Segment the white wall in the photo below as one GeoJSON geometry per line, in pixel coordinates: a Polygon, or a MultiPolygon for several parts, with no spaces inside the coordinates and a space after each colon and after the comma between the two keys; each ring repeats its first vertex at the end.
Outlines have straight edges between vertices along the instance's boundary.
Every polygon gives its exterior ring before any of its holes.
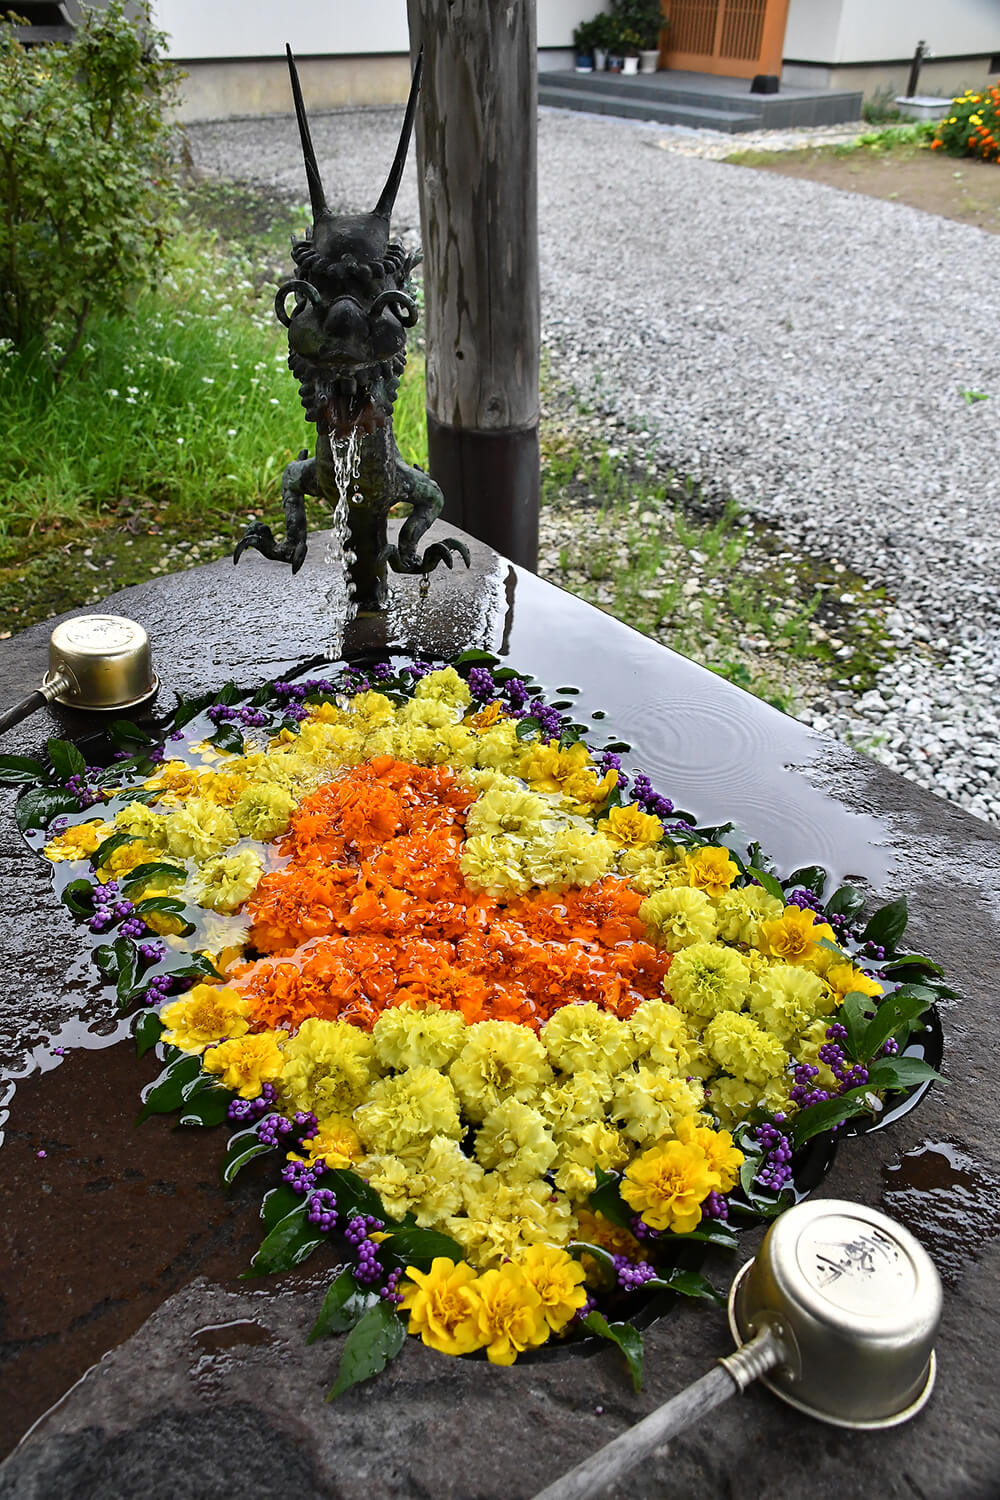
{"type": "MultiPolygon", "coordinates": [[[[367,5],[355,0],[328,0],[309,9],[304,5],[289,6],[278,0],[154,0],[157,25],[169,35],[168,55],[183,60],[283,56],[286,41],[299,56],[406,53],[409,47],[405,0],[370,0],[367,5]]],[[[603,8],[602,0],[538,0],[538,47],[570,47],[573,27],[603,8]]]]}
{"type": "Polygon", "coordinates": [[[937,56],[958,56],[1000,52],[1000,0],[790,0],[784,55],[791,59],[829,63],[846,63],[901,59],[911,56],[918,42],[923,39],[937,56]]]}

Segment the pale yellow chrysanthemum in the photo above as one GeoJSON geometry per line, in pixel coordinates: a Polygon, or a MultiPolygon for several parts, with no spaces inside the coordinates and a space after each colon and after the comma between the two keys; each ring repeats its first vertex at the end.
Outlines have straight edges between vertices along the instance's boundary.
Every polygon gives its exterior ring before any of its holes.
{"type": "Polygon", "coordinates": [[[411,1176],[412,1209],[419,1227],[443,1227],[447,1219],[461,1210],[467,1194],[474,1191],[482,1181],[484,1174],[482,1168],[464,1154],[458,1142],[446,1136],[435,1136],[420,1152],[407,1155],[411,1176]]]}
{"type": "Polygon", "coordinates": [[[569,1240],[575,1220],[568,1201],[543,1179],[528,1183],[508,1182],[495,1172],[487,1172],[479,1185],[465,1191],[466,1213],[449,1218],[442,1228],[461,1244],[471,1262],[480,1267],[496,1265],[513,1256],[519,1248],[532,1244],[564,1245],[569,1240]]]}
{"type": "Polygon", "coordinates": [[[412,1211],[416,1201],[414,1173],[411,1163],[399,1155],[379,1152],[362,1156],[353,1167],[378,1194],[390,1218],[399,1221],[412,1211]]]}
{"type": "Polygon", "coordinates": [[[576,824],[560,828],[545,838],[533,839],[524,846],[523,867],[532,884],[555,890],[592,885],[611,872],[614,866],[615,850],[609,840],[588,825],[576,824]]]}
{"type": "Polygon", "coordinates": [[[418,700],[431,699],[445,704],[453,708],[466,708],[471,704],[472,696],[467,684],[452,666],[429,673],[418,681],[414,689],[414,697],[418,700]]]}
{"type": "Polygon", "coordinates": [[[541,1040],[552,1063],[563,1072],[572,1073],[582,1070],[613,1075],[631,1063],[635,1055],[635,1044],[629,1025],[590,1002],[585,1004],[568,1004],[557,1010],[542,1029],[541,1040]]]}
{"type": "Polygon", "coordinates": [[[722,1011],[735,1011],[741,1009],[749,994],[750,972],[737,952],[718,943],[701,942],[689,945],[676,954],[663,983],[664,989],[687,1014],[703,1022],[722,1011]]]}
{"type": "Polygon", "coordinates": [[[769,1034],[748,1015],[723,1011],[710,1021],[703,1036],[705,1046],[722,1068],[733,1075],[761,1085],[785,1072],[789,1062],[788,1054],[777,1039],[769,1034]]]}
{"type": "Polygon", "coordinates": [[[157,811],[141,802],[136,801],[128,804],[117,812],[114,819],[115,831],[127,833],[140,840],[149,847],[158,851],[165,847],[167,823],[163,811],[157,811]]]}
{"type": "Polygon", "coordinates": [[[537,1099],[536,1106],[557,1138],[564,1131],[596,1119],[603,1119],[606,1106],[610,1101],[613,1091],[610,1073],[582,1068],[542,1090],[537,1099]]]}
{"type": "Polygon", "coordinates": [[[285,1065],[279,1090],[281,1098],[290,1112],[312,1110],[320,1118],[332,1114],[349,1116],[362,1101],[377,1069],[372,1038],[349,1023],[310,1017],[301,1023],[297,1033],[285,1045],[285,1065]]]}
{"type": "Polygon", "coordinates": [[[496,898],[511,894],[523,894],[531,888],[532,881],[523,864],[526,846],[518,840],[502,837],[478,835],[465,840],[460,858],[460,869],[465,880],[472,890],[484,892],[496,898]]]}
{"type": "Polygon", "coordinates": [[[667,884],[669,873],[675,863],[674,845],[660,845],[623,849],[619,858],[618,868],[621,874],[628,878],[633,886],[644,895],[648,895],[667,884]]]}
{"type": "Polygon", "coordinates": [[[536,1095],[554,1079],[544,1047],[530,1030],[514,1022],[486,1021],[477,1023],[468,1029],[467,1038],[460,1054],[450,1066],[449,1075],[458,1093],[465,1116],[474,1123],[480,1123],[490,1111],[505,1099],[514,1098],[525,1103],[533,1103],[536,1095]]]}
{"type": "Polygon", "coordinates": [[[658,942],[670,952],[676,953],[690,944],[709,941],[715,937],[717,928],[713,903],[703,891],[685,887],[657,890],[641,904],[639,915],[658,942]]]}
{"type": "MultiPolygon", "coordinates": [[[[347,706],[354,727],[363,732],[395,722],[397,710],[391,699],[377,691],[367,691],[352,696],[347,706]]],[[[315,714],[317,718],[324,717],[317,710],[315,714]]]]}
{"type": "Polygon", "coordinates": [[[194,897],[199,905],[224,913],[235,912],[247,899],[256,887],[263,873],[263,860],[255,850],[243,849],[229,855],[207,860],[201,867],[194,897]]]}
{"type": "Polygon", "coordinates": [[[611,1107],[611,1117],[619,1123],[623,1134],[641,1145],[674,1134],[677,1122],[687,1116],[696,1114],[704,1107],[704,1089],[700,1082],[668,1076],[656,1069],[641,1065],[637,1070],[630,1070],[618,1077],[611,1107]]]}
{"type": "Polygon", "coordinates": [[[287,788],[273,782],[254,782],[241,795],[232,808],[233,819],[241,835],[262,842],[269,842],[287,831],[297,800],[287,788]]]}
{"type": "Polygon", "coordinates": [[[459,1140],[463,1134],[457,1094],[449,1079],[434,1068],[418,1064],[399,1074],[378,1079],[369,1087],[365,1100],[354,1112],[353,1121],[363,1144],[371,1152],[402,1153],[438,1134],[459,1140]]]}
{"type": "Polygon", "coordinates": [[[539,826],[552,823],[555,810],[544,798],[528,791],[515,783],[515,789],[511,791],[499,788],[485,791],[469,809],[466,818],[466,832],[468,836],[506,836],[527,840],[537,833],[539,826]]]}
{"type": "Polygon", "coordinates": [[[627,1023],[632,1033],[637,1049],[637,1058],[651,1063],[669,1075],[684,1077],[711,1071],[712,1066],[705,1055],[698,1036],[683,1012],[674,1005],[658,999],[648,999],[640,1004],[627,1023]]]}
{"type": "Polygon", "coordinates": [[[476,1158],[484,1168],[495,1170],[511,1181],[531,1181],[541,1176],[553,1163],[557,1154],[556,1144],[548,1130],[543,1116],[535,1109],[514,1098],[507,1098],[488,1113],[476,1134],[475,1145],[476,1158]]]}
{"type": "Polygon", "coordinates": [[[507,772],[515,772],[523,755],[523,746],[516,733],[516,721],[504,717],[493,727],[478,735],[475,746],[475,764],[480,767],[496,769],[507,772]]]}
{"type": "Polygon", "coordinates": [[[239,831],[230,813],[198,797],[193,797],[165,818],[168,852],[183,858],[192,858],[199,863],[222,852],[238,840],[239,831]]]}
{"type": "Polygon", "coordinates": [[[831,1013],[835,1007],[834,998],[822,979],[808,969],[783,963],[775,963],[751,985],[749,1009],[755,1020],[787,1047],[817,1015],[831,1013]]]}
{"type": "Polygon", "coordinates": [[[725,891],[716,901],[716,911],[719,938],[731,943],[741,943],[756,948],[761,944],[761,924],[780,918],[783,910],[783,903],[760,887],[749,886],[739,889],[725,891]]]}
{"type": "Polygon", "coordinates": [[[378,1059],[383,1066],[399,1071],[420,1065],[443,1070],[458,1055],[466,1039],[467,1025],[459,1012],[441,1010],[435,1005],[419,1010],[403,1005],[385,1009],[374,1025],[372,1033],[378,1059]]]}
{"type": "Polygon", "coordinates": [[[618,1130],[602,1119],[582,1124],[560,1134],[558,1141],[559,1157],[554,1179],[556,1186],[566,1193],[574,1202],[585,1202],[596,1185],[595,1167],[599,1167],[606,1172],[615,1170],[625,1164],[631,1153],[630,1147],[618,1130]]]}

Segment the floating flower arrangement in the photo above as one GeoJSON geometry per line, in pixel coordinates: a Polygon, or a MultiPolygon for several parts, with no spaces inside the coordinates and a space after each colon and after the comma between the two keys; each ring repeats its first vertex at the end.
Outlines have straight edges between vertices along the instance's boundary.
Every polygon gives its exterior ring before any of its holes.
{"type": "Polygon", "coordinates": [[[435,1350],[508,1364],[530,1351],[599,1335],[620,1346],[638,1385],[643,1351],[632,1310],[669,1295],[722,1300],[697,1267],[708,1246],[733,1247],[737,1228],[776,1215],[794,1198],[794,1164],[805,1143],[857,1117],[876,1122],[898,1096],[939,1076],[918,1052],[934,999],[948,995],[931,960],[897,951],[907,920],[902,898],[861,923],[862,895],[845,885],[824,902],[825,872],[810,866],[780,882],[758,844],[746,844],[731,826],[700,830],[640,773],[625,774],[618,744],[592,750],[563,702],[546,706],[536,684],[478,651],[445,666],[389,661],[326,678],[274,683],[246,701],[230,686],[215,700],[179,704],[159,745],[126,721],[111,725],[108,765],[89,766],[77,746],[51,740],[48,763],[0,756],[0,778],[25,785],[17,816],[28,841],[53,863],[62,899],[90,929],[96,964],[134,1020],[139,1055],[156,1048],[165,1066],[143,1095],[141,1118],[178,1111],[180,1125],[229,1126],[221,1173],[226,1183],[260,1157],[274,1164],[262,1207],[265,1234],[248,1275],[285,1271],[328,1242],[338,1267],[312,1335],[348,1332],[331,1397],[379,1372],[413,1334],[435,1350]]]}

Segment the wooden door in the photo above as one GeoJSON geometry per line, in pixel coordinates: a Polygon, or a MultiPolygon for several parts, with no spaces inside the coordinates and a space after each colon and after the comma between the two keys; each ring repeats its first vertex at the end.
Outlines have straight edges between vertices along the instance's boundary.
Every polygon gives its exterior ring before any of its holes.
{"type": "Polygon", "coordinates": [[[663,9],[671,24],[663,34],[661,67],[734,77],[751,78],[758,73],[780,75],[789,0],[664,0],[663,9]]]}

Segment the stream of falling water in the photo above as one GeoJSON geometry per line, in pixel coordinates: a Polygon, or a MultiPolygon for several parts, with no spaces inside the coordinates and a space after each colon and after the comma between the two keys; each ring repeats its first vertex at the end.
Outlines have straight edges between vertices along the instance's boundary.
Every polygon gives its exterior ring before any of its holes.
{"type": "Polygon", "coordinates": [[[354,427],[344,439],[331,439],[331,451],[337,494],[333,518],[332,536],[325,555],[325,562],[342,574],[343,584],[336,582],[326,597],[333,607],[334,629],[325,653],[328,660],[339,660],[342,655],[346,628],[357,612],[354,585],[350,570],[356,556],[349,544],[349,508],[361,467],[361,433],[354,427]]]}

